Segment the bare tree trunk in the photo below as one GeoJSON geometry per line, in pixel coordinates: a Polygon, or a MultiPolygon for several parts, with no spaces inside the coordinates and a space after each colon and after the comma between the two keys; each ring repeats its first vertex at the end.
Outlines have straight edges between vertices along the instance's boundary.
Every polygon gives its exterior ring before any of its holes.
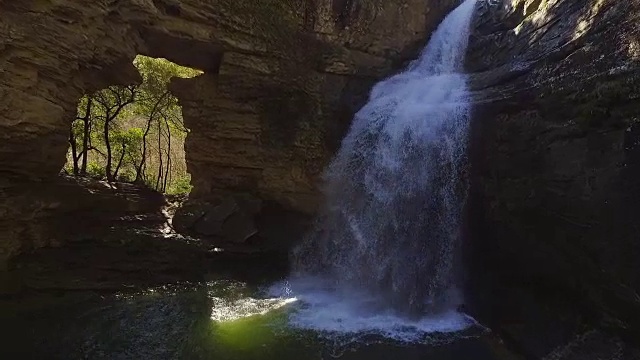
{"type": "Polygon", "coordinates": [[[110,183],[114,181],[112,174],[112,151],[110,141],[110,132],[109,127],[111,120],[108,111],[105,118],[105,122],[103,132],[104,139],[107,152],[106,167],[106,173],[107,181],[110,183]]]}
{"type": "Polygon", "coordinates": [[[117,179],[117,176],[121,167],[122,166],[126,151],[126,143],[123,139],[122,144],[122,152],[118,162],[115,170],[113,176],[114,179],[117,179]]]}
{"type": "Polygon", "coordinates": [[[86,175],[88,159],[89,148],[91,127],[92,122],[91,115],[91,111],[93,100],[91,96],[89,96],[87,102],[87,107],[85,115],[83,119],[84,123],[83,134],[83,144],[82,161],[80,170],[80,174],[86,175]]]}
{"type": "Polygon", "coordinates": [[[162,129],[160,125],[160,121],[158,121],[158,139],[157,143],[158,147],[158,155],[159,161],[158,174],[157,176],[155,189],[158,191],[160,190],[160,185],[162,177],[163,169],[163,158],[162,154],[161,137],[162,129]]]}
{"type": "Polygon", "coordinates": [[[112,87],[106,89],[114,96],[116,104],[112,106],[106,98],[98,98],[96,101],[100,103],[105,109],[105,122],[103,132],[107,152],[106,156],[107,160],[106,165],[106,174],[108,182],[114,182],[114,177],[112,171],[112,156],[113,156],[111,147],[109,134],[110,130],[110,124],[117,119],[122,110],[128,105],[136,101],[136,86],[131,86],[126,88],[129,92],[127,99],[122,97],[125,95],[119,94],[117,90],[112,87]]]}
{"type": "Polygon", "coordinates": [[[69,138],[69,141],[71,149],[72,155],[71,153],[73,164],[73,173],[76,177],[79,173],[78,159],[77,152],[77,143],[73,127],[74,122],[71,123],[69,138]]]}
{"type": "Polygon", "coordinates": [[[140,181],[146,171],[147,144],[147,139],[152,125],[153,119],[155,115],[159,109],[162,102],[169,94],[167,90],[156,102],[148,118],[147,125],[145,131],[143,135],[143,145],[141,157],[141,161],[137,168],[135,182],[140,181]]]}
{"type": "Polygon", "coordinates": [[[142,174],[141,176],[144,182],[147,183],[148,179],[147,170],[147,166],[146,159],[143,164],[142,174]]]}
{"type": "Polygon", "coordinates": [[[150,131],[152,120],[152,116],[150,116],[147,123],[147,126],[143,135],[142,144],[142,148],[141,159],[139,164],[136,169],[136,174],[134,182],[139,182],[142,177],[143,171],[146,167],[147,145],[147,138],[150,131]]]}
{"type": "Polygon", "coordinates": [[[167,184],[171,167],[171,133],[169,123],[165,116],[165,121],[167,133],[167,149],[166,153],[167,155],[167,159],[165,175],[164,179],[163,190],[162,192],[165,193],[167,188],[167,184]]]}
{"type": "Polygon", "coordinates": [[[173,165],[173,161],[171,157],[168,158],[170,164],[169,169],[170,169],[168,173],[167,172],[168,182],[170,184],[174,183],[173,182],[173,173],[172,169],[173,165]]]}

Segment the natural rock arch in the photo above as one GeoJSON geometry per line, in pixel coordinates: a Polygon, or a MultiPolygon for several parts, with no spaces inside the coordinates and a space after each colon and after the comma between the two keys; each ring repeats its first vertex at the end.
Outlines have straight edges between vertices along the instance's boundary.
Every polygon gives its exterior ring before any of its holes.
{"type": "Polygon", "coordinates": [[[364,99],[371,84],[414,55],[434,27],[455,1],[440,2],[435,6],[421,0],[410,0],[406,6],[399,6],[400,1],[358,0],[358,12],[348,14],[348,28],[337,27],[331,1],[280,0],[256,1],[148,0],[82,2],[75,0],[44,2],[21,2],[0,0],[0,50],[3,68],[0,74],[0,164],[0,208],[3,237],[7,239],[0,247],[0,262],[20,252],[48,243],[45,229],[35,229],[33,224],[17,224],[18,219],[28,223],[49,204],[39,204],[26,190],[30,181],[52,181],[65,161],[69,123],[75,113],[78,99],[84,94],[115,84],[138,82],[140,77],[131,62],[137,54],[165,58],[179,64],[204,70],[205,74],[194,79],[176,80],[170,88],[182,103],[186,125],[193,130],[187,140],[187,162],[195,185],[194,196],[204,199],[216,198],[219,191],[245,193],[287,209],[311,213],[317,204],[316,178],[335,148],[355,109],[364,99]]]}

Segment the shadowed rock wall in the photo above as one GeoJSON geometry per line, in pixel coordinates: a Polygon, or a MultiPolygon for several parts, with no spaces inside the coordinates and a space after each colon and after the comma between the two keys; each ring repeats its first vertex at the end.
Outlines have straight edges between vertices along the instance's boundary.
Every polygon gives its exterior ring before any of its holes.
{"type": "MultiPolygon", "coordinates": [[[[633,0],[507,0],[482,3],[468,56],[468,68],[472,73],[475,102],[472,147],[471,245],[475,258],[471,284],[493,286],[494,290],[476,288],[477,304],[498,323],[508,324],[512,336],[521,340],[533,332],[547,332],[546,345],[565,339],[581,321],[595,323],[639,339],[640,329],[640,229],[637,224],[640,211],[640,35],[640,2],[633,0]]],[[[547,348],[537,339],[526,344],[529,354],[542,355],[547,348]]]]}

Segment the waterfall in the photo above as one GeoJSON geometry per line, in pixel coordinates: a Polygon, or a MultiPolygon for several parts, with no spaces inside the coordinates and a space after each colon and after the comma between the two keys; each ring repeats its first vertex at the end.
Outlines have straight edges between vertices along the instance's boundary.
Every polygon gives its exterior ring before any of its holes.
{"type": "Polygon", "coordinates": [[[468,100],[467,77],[463,72],[463,64],[476,0],[466,0],[440,24],[419,58],[410,64],[406,70],[377,84],[371,92],[368,103],[356,114],[349,132],[324,176],[326,203],[313,231],[293,253],[294,269],[297,275],[317,275],[327,279],[336,287],[366,292],[380,299],[381,305],[409,314],[437,313],[455,308],[459,303],[456,288],[456,259],[459,247],[461,215],[466,195],[465,168],[470,106],[468,100]]]}
{"type": "Polygon", "coordinates": [[[289,323],[296,327],[317,331],[328,336],[335,343],[344,337],[348,343],[374,334],[403,341],[423,342],[434,333],[456,333],[477,323],[457,310],[462,300],[458,292],[458,255],[461,239],[460,229],[467,188],[465,174],[470,108],[467,77],[462,71],[476,0],[464,0],[440,25],[419,57],[402,72],[376,85],[371,92],[368,103],[357,113],[339,151],[326,171],[324,179],[325,204],[312,231],[292,253],[294,273],[286,280],[271,287],[269,295],[296,300],[296,309],[290,314],[289,323]]]}

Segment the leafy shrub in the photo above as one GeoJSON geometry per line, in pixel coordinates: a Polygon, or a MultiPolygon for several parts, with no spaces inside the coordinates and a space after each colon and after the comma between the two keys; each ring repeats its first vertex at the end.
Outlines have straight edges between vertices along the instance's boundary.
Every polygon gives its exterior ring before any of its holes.
{"type": "Polygon", "coordinates": [[[134,170],[129,168],[124,169],[119,172],[117,181],[124,182],[133,183],[135,180],[136,175],[134,170]]]}
{"type": "Polygon", "coordinates": [[[193,187],[190,182],[192,177],[188,173],[184,176],[182,176],[174,181],[172,183],[167,190],[167,194],[174,195],[186,195],[190,193],[193,187]]]}
{"type": "Polygon", "coordinates": [[[94,162],[89,162],[87,165],[87,175],[93,178],[101,180],[105,178],[106,176],[106,171],[104,166],[98,163],[94,162]]]}

